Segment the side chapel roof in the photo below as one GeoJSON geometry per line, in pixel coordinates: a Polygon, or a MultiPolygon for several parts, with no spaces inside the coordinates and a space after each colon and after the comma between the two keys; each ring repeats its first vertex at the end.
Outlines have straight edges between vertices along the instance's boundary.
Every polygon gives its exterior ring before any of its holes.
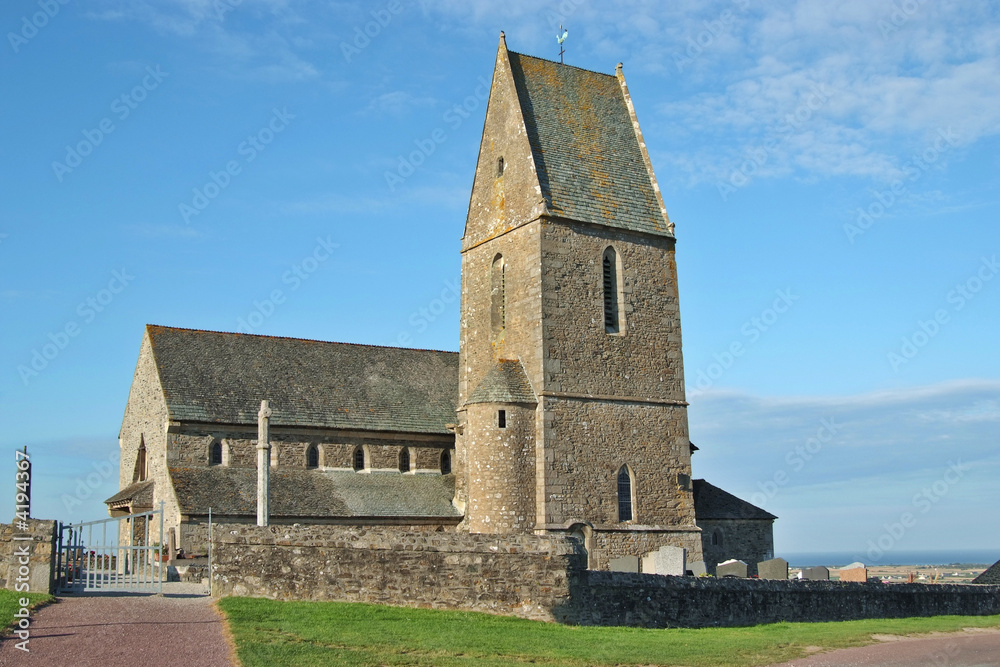
{"type": "MultiPolygon", "coordinates": [[[[454,495],[454,475],[420,474],[403,474],[392,472],[359,473],[352,471],[277,468],[270,472],[269,501],[270,516],[294,518],[385,518],[390,517],[457,518],[462,515],[451,502],[454,495]]],[[[257,484],[257,470],[251,467],[241,468],[213,466],[193,468],[170,468],[169,472],[182,514],[206,515],[210,506],[214,514],[233,516],[256,516],[257,484]]]]}
{"type": "Polygon", "coordinates": [[[702,479],[695,479],[693,483],[693,490],[696,520],[730,519],[776,520],[776,516],[717,487],[702,479]]]}

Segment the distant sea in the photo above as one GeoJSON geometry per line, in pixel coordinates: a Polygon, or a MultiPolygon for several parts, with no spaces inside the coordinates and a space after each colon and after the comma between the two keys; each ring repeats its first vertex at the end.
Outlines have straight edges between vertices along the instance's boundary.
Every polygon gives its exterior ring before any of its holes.
{"type": "Polygon", "coordinates": [[[970,564],[991,565],[1000,559],[1000,548],[983,550],[978,549],[966,550],[958,549],[950,550],[918,551],[890,550],[882,553],[850,552],[777,552],[775,555],[788,561],[790,567],[803,567],[816,566],[839,567],[859,561],[867,566],[880,565],[931,565],[970,564]]]}

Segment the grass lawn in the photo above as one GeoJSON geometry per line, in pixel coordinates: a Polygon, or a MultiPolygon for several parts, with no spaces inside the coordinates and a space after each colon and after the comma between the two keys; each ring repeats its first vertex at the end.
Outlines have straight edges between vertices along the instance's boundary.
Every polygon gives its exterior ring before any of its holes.
{"type": "Polygon", "coordinates": [[[956,631],[966,627],[1000,627],[1000,616],[978,617],[944,617],[826,623],[784,623],[746,628],[667,629],[659,630],[567,626],[477,613],[398,608],[354,603],[320,602],[280,602],[262,599],[230,597],[218,602],[227,617],[243,667],[353,665],[509,665],[519,663],[550,665],[683,665],[695,666],[764,665],[800,657],[807,653],[806,647],[839,648],[873,643],[872,634],[911,634],[956,631]]]}
{"type": "Polygon", "coordinates": [[[31,602],[31,608],[51,599],[51,595],[36,593],[20,593],[10,590],[4,589],[0,589],[0,632],[9,627],[15,619],[14,614],[21,608],[19,602],[20,598],[27,597],[31,602]]]}

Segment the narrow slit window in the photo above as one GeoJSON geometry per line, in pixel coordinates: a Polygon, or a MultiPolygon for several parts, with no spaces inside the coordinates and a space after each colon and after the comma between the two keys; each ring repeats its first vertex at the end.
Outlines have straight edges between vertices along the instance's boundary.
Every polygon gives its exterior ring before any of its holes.
{"type": "Polygon", "coordinates": [[[630,473],[627,466],[622,466],[619,471],[617,479],[618,497],[618,505],[619,521],[631,521],[633,517],[632,486],[632,481],[630,473]]]}
{"type": "Polygon", "coordinates": [[[354,450],[353,457],[353,467],[355,471],[360,471],[365,469],[365,453],[363,447],[359,447],[354,450]]]}
{"type": "Polygon", "coordinates": [[[144,441],[144,439],[141,439],[138,454],[137,466],[138,472],[138,481],[145,481],[147,478],[147,453],[144,441]]]}
{"type": "Polygon", "coordinates": [[[210,465],[215,466],[223,464],[223,457],[222,446],[220,442],[214,442],[211,447],[210,461],[210,465]]]}
{"type": "Polygon", "coordinates": [[[442,452],[440,466],[441,474],[446,475],[451,473],[452,469],[452,463],[451,454],[450,450],[446,450],[442,452]]]}
{"type": "Polygon", "coordinates": [[[497,159],[497,177],[503,176],[505,166],[504,159],[502,156],[497,159]]]}
{"type": "Polygon", "coordinates": [[[506,265],[502,256],[497,254],[493,262],[491,272],[491,326],[494,337],[501,335],[505,327],[506,310],[505,287],[505,273],[506,265]]]}
{"type": "Polygon", "coordinates": [[[498,428],[506,428],[507,422],[506,410],[498,410],[498,428]]]}
{"type": "Polygon", "coordinates": [[[621,331],[619,294],[619,283],[618,276],[620,268],[616,252],[611,246],[604,251],[602,260],[603,280],[603,300],[605,329],[607,333],[617,333],[621,331]]]}
{"type": "Polygon", "coordinates": [[[319,468],[319,453],[316,445],[311,445],[307,448],[306,455],[306,466],[309,468],[319,468]]]}
{"type": "Polygon", "coordinates": [[[404,473],[409,472],[411,468],[411,464],[410,455],[409,449],[404,447],[401,450],[399,454],[399,468],[400,472],[404,473]]]}

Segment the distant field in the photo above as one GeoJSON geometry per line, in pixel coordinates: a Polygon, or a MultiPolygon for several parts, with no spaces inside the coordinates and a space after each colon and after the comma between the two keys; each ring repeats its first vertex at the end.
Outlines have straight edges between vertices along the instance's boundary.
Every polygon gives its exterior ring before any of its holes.
{"type": "Polygon", "coordinates": [[[250,598],[223,598],[218,604],[227,617],[243,667],[353,665],[470,665],[501,666],[523,663],[546,665],[645,665],[738,666],[764,665],[794,659],[823,648],[840,648],[874,643],[871,634],[900,635],[956,631],[966,627],[1000,627],[1000,617],[944,617],[828,623],[785,623],[745,628],[676,629],[656,630],[567,626],[475,613],[400,608],[352,603],[320,602],[281,602],[250,598]]]}
{"type": "Polygon", "coordinates": [[[32,602],[33,606],[50,599],[50,595],[34,593],[30,594],[19,593],[5,589],[0,589],[0,631],[9,627],[14,619],[14,614],[20,609],[19,600],[23,597],[28,597],[32,602]]]}

